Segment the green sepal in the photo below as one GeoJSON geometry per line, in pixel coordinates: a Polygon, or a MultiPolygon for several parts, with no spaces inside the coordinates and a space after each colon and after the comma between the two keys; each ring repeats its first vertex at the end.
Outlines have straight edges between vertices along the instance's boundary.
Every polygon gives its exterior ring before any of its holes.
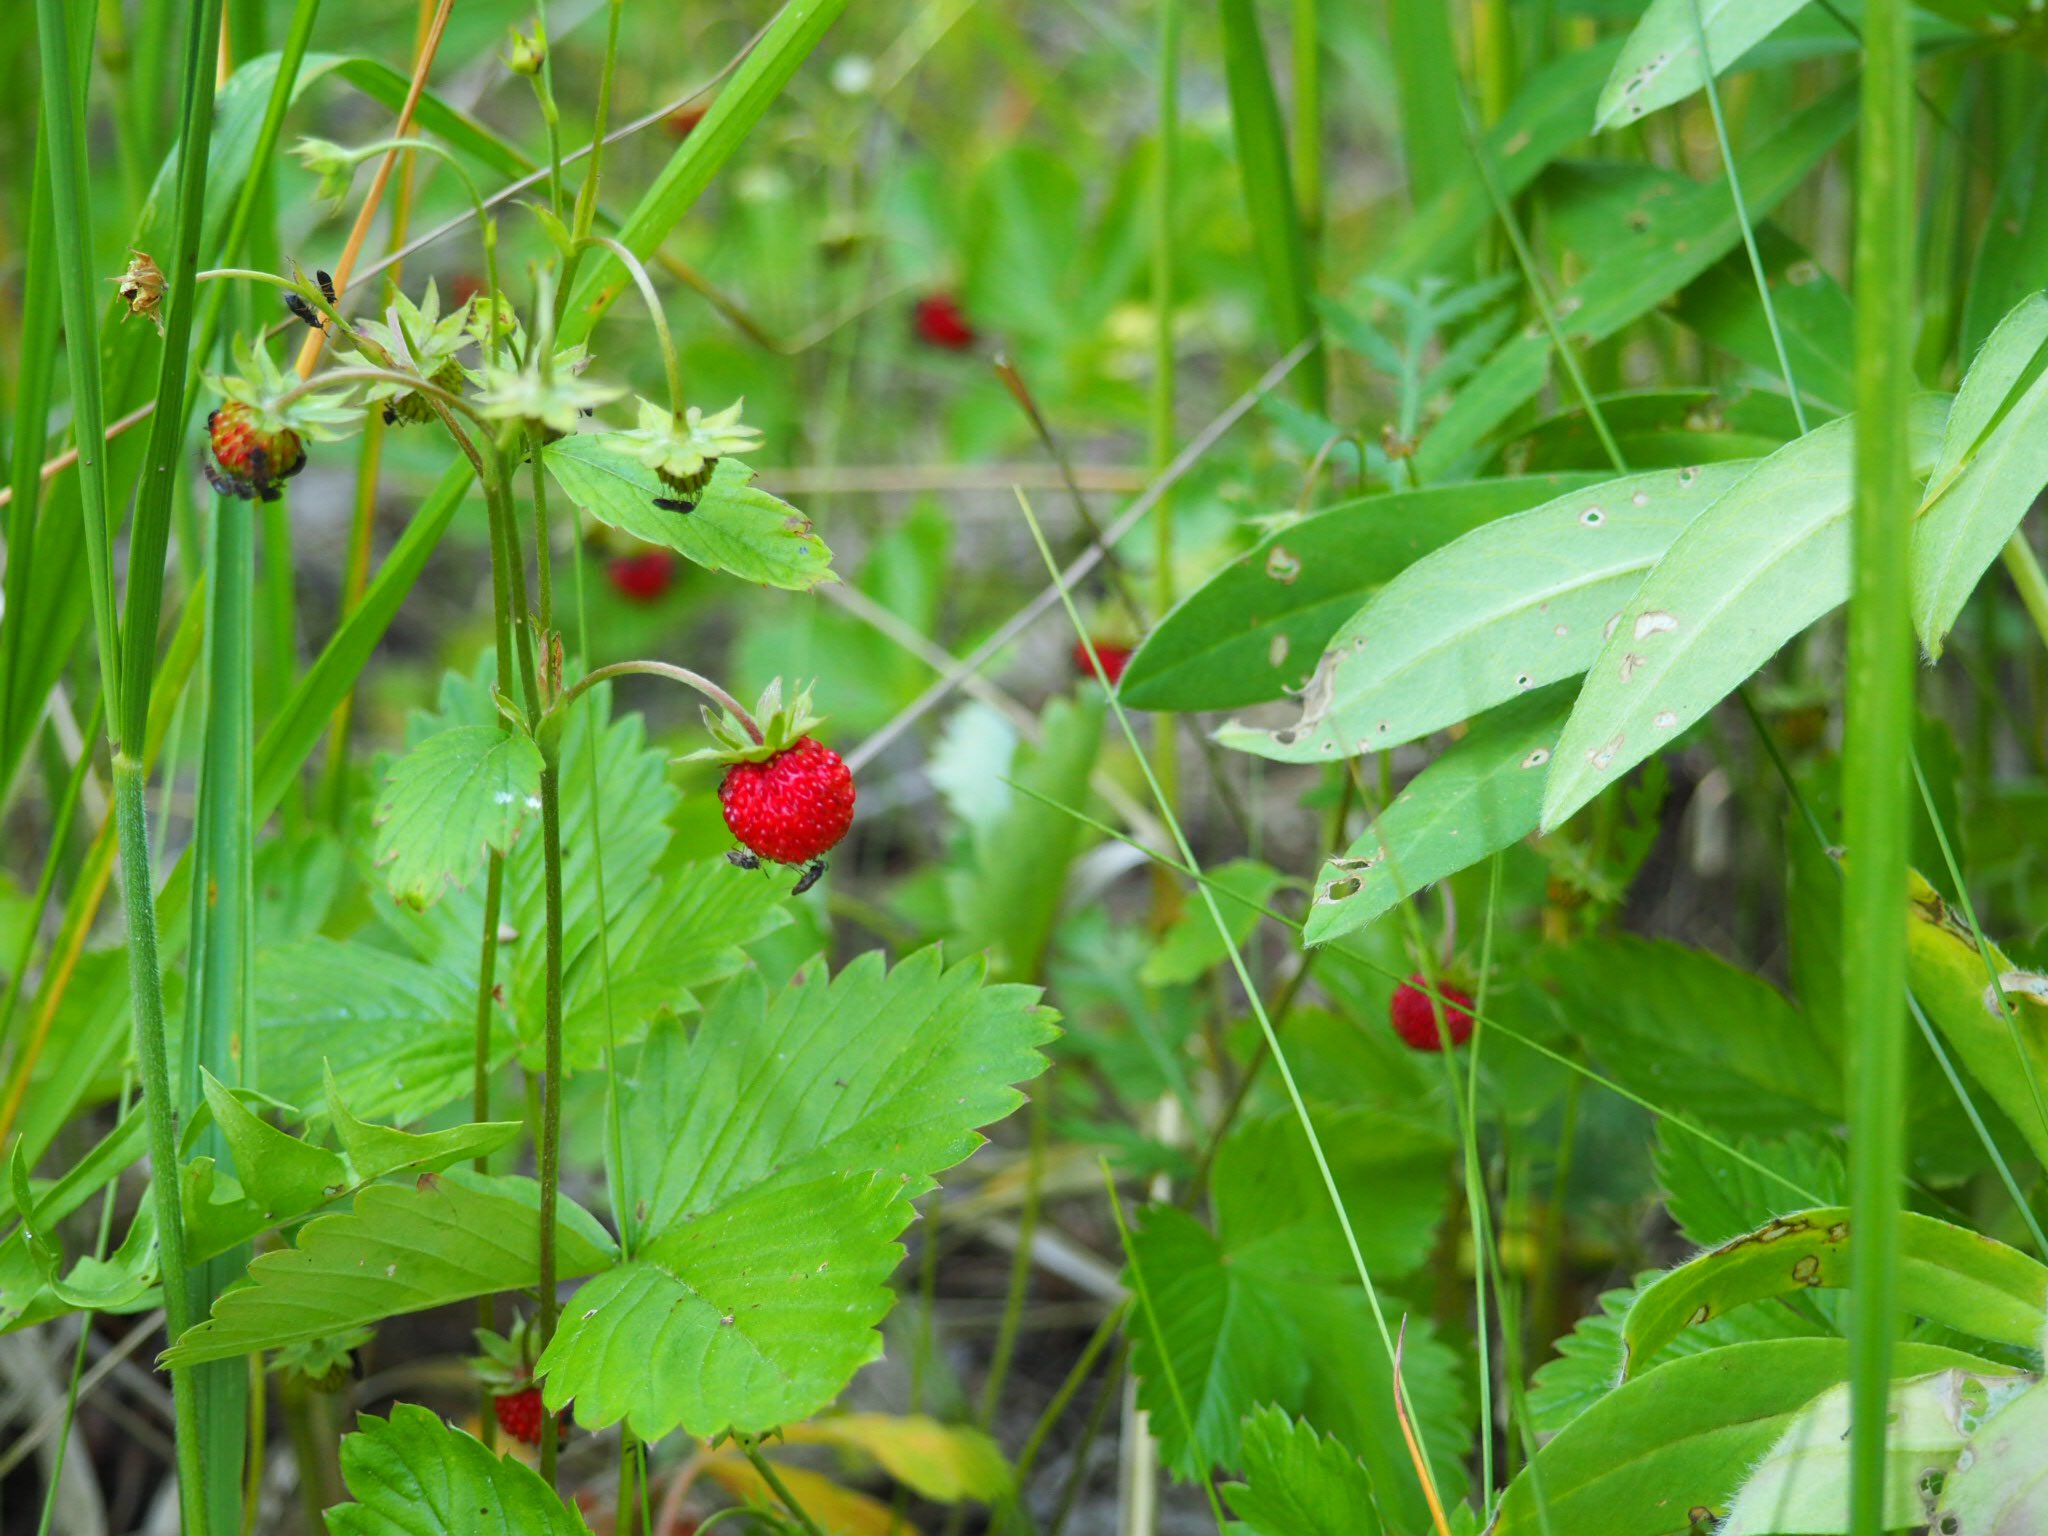
{"type": "Polygon", "coordinates": [[[758,742],[742,721],[730,710],[715,712],[706,706],[702,711],[705,727],[716,745],[686,755],[681,761],[762,762],[786,750],[814,730],[826,718],[813,712],[810,685],[806,684],[784,704],[782,680],[778,677],[770,682],[757,703],[754,716],[762,735],[758,742]]]}

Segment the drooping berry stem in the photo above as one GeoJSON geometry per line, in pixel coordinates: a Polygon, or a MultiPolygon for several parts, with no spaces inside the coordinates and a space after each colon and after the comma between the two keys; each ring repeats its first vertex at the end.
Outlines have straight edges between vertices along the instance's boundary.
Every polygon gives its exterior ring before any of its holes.
{"type": "Polygon", "coordinates": [[[757,744],[764,739],[762,730],[750,712],[727,692],[708,679],[688,669],[668,663],[649,660],[636,660],[610,664],[587,673],[566,692],[565,703],[571,702],[595,683],[617,676],[639,674],[664,677],[692,688],[736,717],[757,744]]]}

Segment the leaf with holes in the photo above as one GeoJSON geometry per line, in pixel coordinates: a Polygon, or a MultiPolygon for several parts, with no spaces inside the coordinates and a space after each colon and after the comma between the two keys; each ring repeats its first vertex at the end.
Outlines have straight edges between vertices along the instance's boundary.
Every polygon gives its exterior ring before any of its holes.
{"type": "Polygon", "coordinates": [[[1911,542],[1912,607],[1916,630],[1929,655],[1939,659],[1945,638],[1982,574],[2001,551],[2048,480],[2048,328],[2048,295],[2034,294],[2004,318],[1972,362],[1959,387],[1911,542]]]}
{"type": "Polygon", "coordinates": [[[1748,473],[1749,465],[1729,464],[1651,472],[1596,484],[1480,527],[1407,567],[1335,632],[1307,689],[1300,721],[1272,733],[1229,724],[1216,734],[1223,744],[1282,761],[1311,761],[1359,755],[1416,739],[1536,688],[1586,671],[1603,644],[1603,631],[1687,524],[1748,473]]]}
{"type": "Polygon", "coordinates": [[[1705,84],[1709,62],[1716,77],[1803,8],[1808,0],[1652,0],[1628,38],[1596,105],[1594,131],[1637,121],[1645,115],[1686,98],[1705,84]],[[1702,28],[1708,46],[1703,54],[1700,45],[1702,28]]]}
{"type": "MultiPolygon", "coordinates": [[[[1629,1376],[1686,1329],[1753,1302],[1848,1285],[1851,1233],[1845,1207],[1788,1213],[1665,1274],[1639,1293],[1624,1325],[1623,1376],[1629,1376]]],[[[1905,1311],[1978,1338],[2030,1348],[2038,1347],[2048,1317],[2048,1267],[2012,1248],[1964,1228],[1911,1212],[1901,1212],[1900,1304],[1905,1311]]]]}
{"type": "Polygon", "coordinates": [[[1981,1426],[1971,1440],[1967,1466],[1959,1457],[1956,1471],[1947,1478],[1928,1528],[1935,1533],[1966,1532],[1976,1536],[2022,1536],[2048,1529],[2048,1460],[2040,1452],[2048,1440],[2048,1383],[2038,1382],[1981,1426]]]}
{"type": "Polygon", "coordinates": [[[434,901],[449,883],[466,884],[490,850],[505,852],[540,806],[541,753],[529,736],[488,725],[454,727],[430,737],[391,764],[375,814],[378,830],[376,857],[392,895],[406,905],[420,909],[434,901]]]}
{"type": "MultiPolygon", "coordinates": [[[[1849,1345],[1840,1339],[1784,1339],[1736,1344],[1673,1360],[1623,1384],[1583,1412],[1546,1444],[1509,1487],[1488,1536],[1538,1536],[1545,1532],[1599,1532],[1601,1536],[1687,1536],[1726,1514],[1750,1468],[1776,1444],[1810,1401],[1849,1376],[1849,1345]]],[[[1951,1368],[1986,1370],[1986,1362],[1959,1351],[1903,1341],[1894,1346],[1893,1370],[1909,1376],[1951,1368]]]]}
{"type": "Polygon", "coordinates": [[[494,1454],[474,1437],[448,1425],[425,1407],[395,1403],[388,1421],[365,1414],[340,1445],[341,1472],[354,1501],[330,1508],[324,1515],[329,1536],[589,1536],[589,1528],[579,1513],[565,1504],[536,1472],[511,1457],[494,1454]]]}
{"type": "Polygon", "coordinates": [[[1415,561],[1471,530],[1600,477],[1576,473],[1511,478],[1429,487],[1342,503],[1276,529],[1190,594],[1159,622],[1130,660],[1119,686],[1119,698],[1127,707],[1183,711],[1230,708],[1270,701],[1306,683],[1331,637],[1373,594],[1415,561]]]}
{"type": "Polygon", "coordinates": [[[782,500],[750,484],[755,472],[730,456],[718,460],[710,480],[688,512],[657,506],[656,498],[674,499],[676,493],[620,444],[618,433],[575,434],[545,447],[544,456],[550,473],[572,502],[598,520],[648,543],[665,547],[702,566],[773,587],[803,591],[833,579],[830,551],[804,515],[782,500]]]}
{"type": "Polygon", "coordinates": [[[1304,931],[1305,943],[1316,945],[1360,929],[1410,895],[1535,832],[1540,815],[1546,768],[1571,707],[1572,687],[1559,683],[1491,711],[1474,723],[1471,730],[1413,778],[1347,851],[1322,866],[1304,931]]]}
{"type": "MultiPolygon", "coordinates": [[[[1955,1368],[1892,1382],[1889,1391],[1880,1529],[1928,1530],[1936,1499],[1976,1429],[2028,1388],[2032,1378],[2009,1372],[1989,1373],[1955,1368]]],[[[1852,1456],[1850,1388],[1845,1382],[1829,1389],[1806,1406],[1748,1477],[1715,1536],[1777,1536],[1786,1532],[1849,1531],[1852,1456]]],[[[1997,1528],[1983,1523],[1966,1529],[1989,1532],[1997,1528]]]]}
{"type": "MultiPolygon", "coordinates": [[[[492,1178],[452,1169],[420,1178],[417,1187],[379,1183],[360,1192],[351,1211],[315,1219],[298,1233],[294,1246],[259,1255],[249,1267],[249,1284],[221,1295],[210,1319],[186,1331],[162,1357],[172,1367],[239,1356],[482,1295],[533,1286],[537,1277],[539,1185],[526,1178],[492,1178]]],[[[557,1221],[558,1272],[566,1278],[591,1273],[612,1261],[617,1248],[594,1217],[564,1198],[557,1221]]]]}
{"type": "Polygon", "coordinates": [[[1382,1529],[1368,1472],[1355,1455],[1335,1439],[1320,1435],[1310,1424],[1269,1406],[1247,1417],[1243,1431],[1246,1482],[1227,1485],[1223,1491],[1231,1509],[1253,1536],[1373,1536],[1382,1529]]]}
{"type": "MultiPolygon", "coordinates": [[[[1762,462],[1689,524],[1622,608],[1587,678],[1553,761],[1543,812],[1544,828],[1556,827],[1637,763],[1674,739],[1771,658],[1787,640],[1846,600],[1849,581],[1849,512],[1853,491],[1853,419],[1823,425],[1762,462]]],[[[1930,467],[1947,404],[1944,396],[1916,397],[1908,420],[1910,461],[1921,475],[1930,467]]]]}

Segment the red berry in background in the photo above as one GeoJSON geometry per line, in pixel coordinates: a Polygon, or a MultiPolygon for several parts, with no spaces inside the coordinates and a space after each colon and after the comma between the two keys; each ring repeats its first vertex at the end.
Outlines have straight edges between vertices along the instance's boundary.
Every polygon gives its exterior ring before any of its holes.
{"type": "Polygon", "coordinates": [[[978,335],[967,320],[958,302],[950,293],[929,294],[918,300],[914,310],[914,326],[920,339],[930,345],[949,350],[964,350],[974,346],[978,335]]]}
{"type": "Polygon", "coordinates": [[[676,565],[675,554],[663,549],[651,549],[612,558],[607,564],[607,577],[614,590],[626,600],[641,604],[652,603],[664,595],[673,584],[676,565]]]}
{"type": "Polygon", "coordinates": [[[494,1396],[493,1405],[498,1424],[505,1433],[529,1446],[539,1446],[544,1413],[540,1390],[536,1387],[529,1386],[517,1391],[494,1396]]]}
{"type": "Polygon", "coordinates": [[[241,401],[229,400],[208,417],[209,441],[215,459],[224,474],[213,478],[219,490],[248,499],[275,500],[281,482],[300,472],[307,459],[299,434],[289,429],[266,431],[258,423],[254,409],[241,401]]]}
{"type": "Polygon", "coordinates": [[[692,102],[677,109],[665,119],[665,125],[677,140],[687,139],[708,112],[708,103],[692,102]]]}
{"type": "MultiPolygon", "coordinates": [[[[1438,1031],[1436,1004],[1429,992],[1426,977],[1416,972],[1396,989],[1391,1000],[1390,1017],[1394,1030],[1409,1047],[1418,1051],[1437,1052],[1442,1049],[1442,1039],[1438,1031]]],[[[1472,1004],[1471,996],[1458,988],[1440,980],[1435,990],[1442,998],[1444,1025],[1453,1046],[1463,1045],[1472,1033],[1474,1022],[1469,1010],[1472,1004]]]]}
{"type": "Polygon", "coordinates": [[[476,274],[465,272],[457,275],[451,280],[449,290],[449,302],[452,312],[485,292],[482,278],[476,274]]]}
{"type": "MultiPolygon", "coordinates": [[[[1128,646],[1099,640],[1094,642],[1094,649],[1109,684],[1113,686],[1118,683],[1133,653],[1133,649],[1128,646]]],[[[1073,646],[1072,659],[1075,671],[1084,678],[1094,678],[1096,669],[1090,658],[1088,645],[1078,639],[1073,646]]]]}
{"type": "Polygon", "coordinates": [[[720,785],[719,796],[726,824],[740,842],[759,859],[789,864],[809,863],[836,845],[850,828],[856,798],[852,775],[838,754],[807,736],[761,762],[733,762],[720,785]]]}

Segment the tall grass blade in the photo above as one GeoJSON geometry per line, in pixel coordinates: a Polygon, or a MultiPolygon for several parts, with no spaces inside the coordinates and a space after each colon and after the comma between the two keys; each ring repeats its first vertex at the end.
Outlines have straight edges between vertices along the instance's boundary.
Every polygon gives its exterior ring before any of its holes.
{"type": "Polygon", "coordinates": [[[1900,321],[1913,309],[1913,59],[1904,0],[1872,0],[1865,9],[1855,260],[1857,415],[1843,783],[1848,856],[1843,910],[1844,1014],[1856,1032],[1850,1043],[1852,1288],[1851,1293],[1851,1529],[1855,1536],[1878,1536],[1883,1524],[1889,1381],[1900,1294],[1900,1204],[1904,1157],[1904,940],[1908,826],[1907,771],[1914,717],[1914,657],[1909,605],[1909,539],[1917,496],[1908,461],[1906,419],[1912,389],[1911,328],[1900,321]]]}

